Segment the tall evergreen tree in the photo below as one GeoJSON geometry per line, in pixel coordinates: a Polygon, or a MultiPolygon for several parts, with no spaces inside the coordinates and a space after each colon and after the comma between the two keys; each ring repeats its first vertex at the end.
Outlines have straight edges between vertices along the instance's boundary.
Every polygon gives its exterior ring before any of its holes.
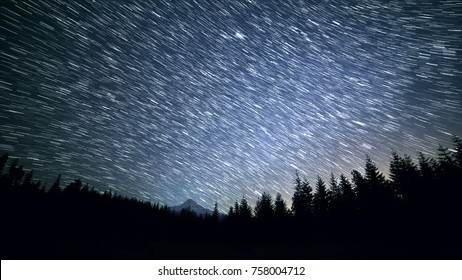
{"type": "Polygon", "coordinates": [[[448,224],[451,217],[457,217],[452,213],[457,213],[462,214],[462,208],[460,205],[460,199],[462,195],[462,189],[460,185],[462,174],[461,170],[458,165],[457,152],[457,146],[453,149],[449,149],[440,145],[438,149],[438,158],[436,168],[436,182],[439,187],[434,194],[434,200],[438,200],[434,204],[437,209],[440,216],[441,216],[441,220],[446,220],[448,224]]]}
{"type": "Polygon", "coordinates": [[[240,207],[238,201],[235,201],[234,210],[234,214],[236,218],[237,216],[237,219],[240,215],[240,207]]]}
{"type": "Polygon", "coordinates": [[[58,175],[57,179],[54,182],[51,187],[48,191],[49,194],[52,195],[58,195],[62,192],[61,191],[60,185],[61,175],[58,175]]]}
{"type": "Polygon", "coordinates": [[[231,219],[235,218],[235,215],[233,206],[230,206],[228,213],[228,218],[231,219]]]}
{"type": "Polygon", "coordinates": [[[423,180],[422,180],[424,184],[432,184],[435,179],[436,167],[436,163],[434,159],[426,157],[421,151],[418,155],[418,159],[419,167],[420,174],[423,180]]]}
{"type": "Polygon", "coordinates": [[[279,193],[277,193],[275,200],[275,217],[278,218],[284,218],[289,216],[289,210],[286,203],[282,197],[283,196],[279,193]]]}
{"type": "Polygon", "coordinates": [[[296,177],[295,181],[296,185],[294,193],[292,199],[292,210],[295,218],[306,218],[312,215],[313,202],[313,198],[312,189],[307,180],[305,178],[302,182],[299,176],[298,172],[296,172],[296,177]]]}
{"type": "Polygon", "coordinates": [[[437,170],[437,174],[439,177],[443,177],[452,173],[453,172],[456,165],[454,158],[452,154],[447,147],[444,147],[440,145],[438,149],[438,159],[437,170]]]}
{"type": "Polygon", "coordinates": [[[212,218],[211,216],[213,222],[218,222],[219,218],[219,213],[218,206],[217,202],[215,202],[213,211],[212,216],[212,218]]]}
{"type": "Polygon", "coordinates": [[[375,164],[370,158],[368,155],[366,158],[365,177],[365,179],[370,189],[375,189],[384,185],[385,183],[385,178],[384,176],[379,170],[375,164]]]}
{"type": "Polygon", "coordinates": [[[394,200],[394,196],[389,184],[385,177],[379,170],[373,161],[368,157],[366,159],[365,174],[364,179],[365,177],[366,188],[367,192],[366,197],[367,202],[365,211],[372,211],[368,214],[372,215],[377,214],[384,215],[391,214],[389,212],[393,208],[394,200]]]}
{"type": "Polygon", "coordinates": [[[327,192],[326,185],[322,179],[318,176],[316,184],[316,188],[314,196],[314,208],[316,216],[320,218],[324,218],[326,216],[328,208],[328,197],[327,192]]]}
{"type": "Polygon", "coordinates": [[[328,199],[329,203],[328,210],[329,211],[333,213],[338,212],[340,207],[342,194],[340,186],[339,186],[333,173],[331,173],[330,182],[329,187],[330,187],[327,193],[328,195],[328,199]]]}
{"type": "Polygon", "coordinates": [[[406,155],[403,157],[399,156],[394,150],[392,153],[392,159],[390,163],[390,174],[391,182],[393,189],[396,194],[405,204],[411,200],[415,199],[418,186],[417,186],[419,179],[419,173],[417,165],[413,163],[413,162],[410,156],[406,155]]]}
{"type": "Polygon", "coordinates": [[[352,202],[354,199],[354,195],[355,195],[350,182],[343,174],[342,175],[341,173],[339,186],[341,190],[341,194],[343,199],[352,202]]]}
{"type": "Polygon", "coordinates": [[[252,210],[245,197],[243,195],[243,197],[239,206],[239,216],[242,221],[250,221],[252,217],[252,210]]]}
{"type": "Polygon", "coordinates": [[[357,170],[353,170],[351,174],[352,174],[352,180],[354,187],[354,192],[357,199],[358,204],[357,206],[362,209],[366,203],[367,203],[369,190],[367,189],[367,185],[365,180],[361,173],[357,170]]]}
{"type": "Polygon", "coordinates": [[[437,163],[433,158],[429,158],[425,156],[421,151],[418,155],[418,164],[420,177],[419,184],[419,190],[418,208],[422,215],[427,215],[431,214],[431,208],[427,206],[433,204],[432,201],[434,197],[434,188],[436,180],[436,167],[437,163]]]}
{"type": "Polygon", "coordinates": [[[261,221],[265,221],[265,222],[269,221],[274,218],[274,208],[273,201],[271,195],[265,192],[264,192],[260,198],[258,198],[256,203],[255,210],[255,218],[261,221]]]}
{"type": "Polygon", "coordinates": [[[24,190],[25,189],[33,191],[37,191],[38,190],[38,186],[33,182],[33,171],[31,170],[28,172],[27,172],[23,179],[22,184],[21,182],[21,186],[24,190]]]}
{"type": "Polygon", "coordinates": [[[342,173],[340,177],[339,188],[340,186],[342,196],[341,197],[341,206],[342,212],[346,215],[351,215],[353,212],[355,208],[355,194],[352,188],[352,186],[349,180],[348,180],[342,173]]]}
{"type": "Polygon", "coordinates": [[[333,173],[331,173],[330,182],[330,198],[334,201],[339,201],[342,194],[339,186],[333,173]]]}

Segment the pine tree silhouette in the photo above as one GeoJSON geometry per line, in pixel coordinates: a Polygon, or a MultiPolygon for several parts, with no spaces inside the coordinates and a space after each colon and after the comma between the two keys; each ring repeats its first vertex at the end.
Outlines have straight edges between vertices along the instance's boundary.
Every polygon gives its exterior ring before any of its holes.
{"type": "Polygon", "coordinates": [[[333,213],[338,213],[336,212],[340,211],[340,207],[342,195],[341,189],[339,185],[336,180],[336,179],[333,173],[331,173],[330,180],[330,188],[327,193],[329,202],[329,211],[333,213]]]}
{"type": "Polygon", "coordinates": [[[327,213],[328,207],[328,197],[326,185],[322,179],[318,176],[316,184],[316,188],[314,196],[314,206],[315,214],[318,218],[323,219],[325,218],[327,213]]]}
{"type": "Polygon", "coordinates": [[[34,183],[33,178],[33,172],[31,169],[30,171],[26,173],[21,184],[21,188],[28,191],[33,192],[38,192],[39,190],[40,185],[36,183],[34,183]]]}
{"type": "Polygon", "coordinates": [[[268,222],[272,220],[274,217],[274,208],[273,201],[271,195],[265,192],[264,192],[261,197],[257,200],[255,208],[255,218],[260,221],[264,222],[268,222]]]}
{"type": "Polygon", "coordinates": [[[248,222],[251,220],[252,216],[252,210],[245,197],[244,195],[241,200],[241,202],[239,206],[239,216],[240,220],[244,222],[248,222]]]}
{"type": "Polygon", "coordinates": [[[341,190],[341,208],[343,213],[348,216],[352,216],[353,212],[355,209],[355,194],[352,188],[352,186],[349,180],[342,174],[341,173],[340,179],[339,186],[341,190]]]}
{"type": "Polygon", "coordinates": [[[238,201],[235,201],[234,208],[234,214],[237,219],[239,219],[240,215],[240,207],[238,201]]]}
{"type": "Polygon", "coordinates": [[[406,155],[403,157],[399,156],[396,152],[392,151],[392,159],[390,163],[390,173],[391,183],[393,190],[398,198],[405,204],[411,207],[414,207],[417,199],[418,188],[419,178],[419,171],[417,165],[413,163],[413,162],[410,156],[406,155]]]}
{"type": "Polygon", "coordinates": [[[219,203],[215,202],[214,207],[212,214],[212,218],[211,216],[212,222],[217,223],[218,223],[219,219],[219,215],[218,204],[219,203]]]}
{"type": "Polygon", "coordinates": [[[373,213],[384,215],[386,215],[386,211],[390,211],[390,207],[392,207],[393,201],[393,193],[391,189],[388,181],[386,181],[385,177],[378,169],[374,162],[368,157],[366,157],[365,178],[368,191],[369,189],[368,205],[368,209],[373,211],[373,213]]]}
{"type": "Polygon", "coordinates": [[[312,215],[313,201],[313,196],[311,187],[306,179],[302,182],[299,176],[298,172],[296,172],[296,177],[295,181],[296,187],[292,199],[292,209],[295,219],[305,219],[312,215]]]}
{"type": "Polygon", "coordinates": [[[235,214],[233,206],[230,206],[228,213],[228,217],[231,219],[234,218],[235,214]]]}
{"type": "Polygon", "coordinates": [[[277,193],[275,200],[275,217],[280,219],[283,218],[287,218],[290,214],[287,204],[282,197],[283,196],[279,193],[277,193]]]}
{"type": "Polygon", "coordinates": [[[417,209],[421,214],[425,216],[432,215],[432,208],[427,206],[432,204],[433,196],[433,188],[436,183],[436,163],[434,159],[426,157],[421,151],[418,155],[418,162],[420,178],[419,182],[419,197],[417,203],[418,204],[417,209]]]}
{"type": "Polygon", "coordinates": [[[55,181],[52,185],[51,187],[48,191],[49,194],[55,196],[61,194],[62,190],[61,191],[60,185],[61,175],[58,175],[57,179],[55,181]]]}

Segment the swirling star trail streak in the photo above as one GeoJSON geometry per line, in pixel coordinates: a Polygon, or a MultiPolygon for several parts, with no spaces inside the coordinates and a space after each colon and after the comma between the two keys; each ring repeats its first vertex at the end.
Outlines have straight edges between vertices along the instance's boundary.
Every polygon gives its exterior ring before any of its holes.
{"type": "Polygon", "coordinates": [[[265,190],[273,194],[280,191],[288,201],[293,190],[294,170],[299,169],[313,184],[316,174],[326,179],[331,172],[349,174],[352,169],[362,169],[366,153],[386,172],[392,149],[413,155],[418,151],[430,153],[440,144],[450,145],[450,134],[462,135],[461,49],[462,35],[462,1],[328,1],[314,4],[307,1],[166,1],[14,1],[8,0],[1,3],[0,100],[0,152],[9,152],[50,184],[61,172],[65,184],[76,177],[102,190],[112,188],[123,194],[168,204],[177,204],[190,197],[210,208],[216,200],[223,210],[245,194],[252,201],[265,190]]]}

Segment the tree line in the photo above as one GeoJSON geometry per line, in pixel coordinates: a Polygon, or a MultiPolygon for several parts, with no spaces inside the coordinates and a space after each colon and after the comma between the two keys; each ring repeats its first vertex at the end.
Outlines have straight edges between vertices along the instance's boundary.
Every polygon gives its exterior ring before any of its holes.
{"type": "Polygon", "coordinates": [[[245,197],[229,208],[228,218],[245,221],[252,219],[262,222],[291,218],[298,221],[314,221],[341,220],[357,218],[380,220],[398,216],[418,220],[424,216],[426,220],[431,216],[438,216],[440,220],[451,216],[456,213],[461,214],[462,205],[460,201],[462,192],[461,180],[462,172],[462,140],[454,135],[453,140],[454,147],[450,149],[442,146],[438,147],[437,158],[426,157],[423,153],[419,153],[416,162],[408,155],[401,156],[396,151],[392,151],[388,179],[379,170],[375,163],[367,156],[365,162],[364,174],[355,169],[351,173],[351,181],[343,173],[337,179],[332,172],[328,183],[318,176],[313,188],[306,178],[300,178],[299,172],[295,172],[294,189],[291,207],[283,200],[281,194],[277,193],[274,199],[269,193],[264,192],[258,199],[253,210],[245,197]]]}
{"type": "Polygon", "coordinates": [[[461,258],[462,250],[458,221],[461,217],[462,140],[454,135],[452,149],[440,146],[437,151],[437,158],[428,157],[420,152],[416,160],[407,155],[392,152],[387,179],[370,158],[366,156],[364,174],[354,169],[349,180],[343,173],[337,179],[332,173],[327,183],[319,175],[313,186],[296,171],[291,206],[278,193],[274,197],[266,191],[258,198],[253,208],[244,196],[229,207],[228,215],[221,219],[215,202],[213,214],[200,218],[190,211],[184,210],[179,214],[174,213],[167,207],[134,198],[127,198],[109,191],[102,192],[88,186],[77,179],[62,188],[60,175],[49,188],[33,177],[33,171],[26,172],[16,159],[9,160],[7,153],[0,157],[0,175],[1,209],[5,235],[2,239],[2,254],[6,257],[65,257],[92,256],[108,258],[118,257],[137,258],[225,257],[248,258],[256,257],[349,258],[461,258]]]}

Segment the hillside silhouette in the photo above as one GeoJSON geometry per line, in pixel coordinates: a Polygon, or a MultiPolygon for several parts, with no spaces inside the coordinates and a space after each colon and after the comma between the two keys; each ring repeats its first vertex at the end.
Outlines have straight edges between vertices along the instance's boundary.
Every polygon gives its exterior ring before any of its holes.
{"type": "Polygon", "coordinates": [[[61,186],[60,175],[49,189],[33,177],[33,171],[26,172],[17,159],[10,159],[6,153],[0,157],[0,178],[2,237],[0,253],[2,259],[462,259],[462,247],[460,223],[462,211],[462,183],[462,140],[454,136],[452,149],[440,146],[437,151],[437,158],[430,158],[421,153],[416,160],[393,151],[388,180],[368,156],[365,160],[364,174],[354,169],[349,180],[343,173],[337,178],[333,173],[327,182],[318,176],[316,182],[309,182],[296,173],[294,177],[292,201],[286,203],[280,194],[263,193],[253,208],[244,196],[236,200],[225,217],[220,216],[216,202],[212,213],[199,216],[189,210],[174,211],[167,207],[134,198],[123,197],[110,191],[101,192],[77,179],[65,186],[61,186]]]}

